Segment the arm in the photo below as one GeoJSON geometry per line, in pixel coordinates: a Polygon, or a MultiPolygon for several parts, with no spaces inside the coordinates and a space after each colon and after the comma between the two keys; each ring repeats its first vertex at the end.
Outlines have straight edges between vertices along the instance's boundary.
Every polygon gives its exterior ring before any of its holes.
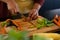
{"type": "Polygon", "coordinates": [[[1,0],[5,2],[6,2],[9,10],[13,13],[15,13],[19,11],[18,8],[17,4],[16,4],[15,0],[1,0]]]}
{"type": "Polygon", "coordinates": [[[7,3],[13,3],[13,5],[15,1],[13,0],[0,0],[7,3]]]}
{"type": "Polygon", "coordinates": [[[29,18],[36,19],[38,16],[38,12],[42,5],[43,5],[44,1],[45,0],[34,0],[34,5],[32,9],[29,14],[29,18]]]}
{"type": "Polygon", "coordinates": [[[44,0],[34,0],[34,4],[35,3],[33,7],[33,9],[35,9],[39,10],[43,4],[44,2],[44,0]]]}

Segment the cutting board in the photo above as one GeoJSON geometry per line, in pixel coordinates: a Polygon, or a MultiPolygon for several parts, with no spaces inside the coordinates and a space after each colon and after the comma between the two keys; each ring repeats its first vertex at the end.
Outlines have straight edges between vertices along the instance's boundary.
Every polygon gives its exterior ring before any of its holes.
{"type": "MultiPolygon", "coordinates": [[[[50,32],[55,32],[59,30],[60,30],[60,26],[59,28],[57,25],[56,25],[49,27],[45,27],[38,29],[36,29],[29,32],[32,33],[39,33],[50,32]]],[[[21,20],[22,19],[16,19],[11,21],[13,22],[13,23],[18,26],[21,25],[21,20]],[[17,24],[18,22],[19,24],[17,24]],[[20,22],[20,23],[19,23],[19,22],[20,22]]],[[[44,18],[42,17],[38,16],[41,18],[44,18]]]]}

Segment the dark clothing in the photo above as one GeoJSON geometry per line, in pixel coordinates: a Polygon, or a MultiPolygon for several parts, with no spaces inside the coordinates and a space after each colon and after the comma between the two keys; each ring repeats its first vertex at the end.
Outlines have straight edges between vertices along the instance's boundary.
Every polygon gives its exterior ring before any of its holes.
{"type": "Polygon", "coordinates": [[[1,1],[0,2],[0,18],[3,18],[7,16],[8,15],[8,11],[7,4],[1,1]]]}
{"type": "Polygon", "coordinates": [[[43,5],[44,1],[45,0],[34,0],[34,3],[40,3],[38,4],[43,5]]]}

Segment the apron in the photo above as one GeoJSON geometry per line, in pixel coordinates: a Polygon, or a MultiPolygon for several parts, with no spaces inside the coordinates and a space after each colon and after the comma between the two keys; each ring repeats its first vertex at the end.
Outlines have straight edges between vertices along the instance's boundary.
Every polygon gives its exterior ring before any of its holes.
{"type": "Polygon", "coordinates": [[[30,11],[33,7],[34,2],[32,1],[34,0],[15,0],[18,5],[19,9],[21,14],[25,14],[30,12],[30,11]]]}

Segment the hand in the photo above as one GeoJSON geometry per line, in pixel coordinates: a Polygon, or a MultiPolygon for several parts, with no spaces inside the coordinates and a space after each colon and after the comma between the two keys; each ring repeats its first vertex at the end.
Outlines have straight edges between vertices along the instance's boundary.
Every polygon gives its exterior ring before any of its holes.
{"type": "Polygon", "coordinates": [[[29,14],[30,19],[36,19],[38,16],[38,10],[36,9],[32,9],[29,14]]]}
{"type": "Polygon", "coordinates": [[[17,12],[19,12],[19,10],[17,4],[13,3],[6,3],[8,4],[8,8],[11,13],[13,14],[17,12]]]}

